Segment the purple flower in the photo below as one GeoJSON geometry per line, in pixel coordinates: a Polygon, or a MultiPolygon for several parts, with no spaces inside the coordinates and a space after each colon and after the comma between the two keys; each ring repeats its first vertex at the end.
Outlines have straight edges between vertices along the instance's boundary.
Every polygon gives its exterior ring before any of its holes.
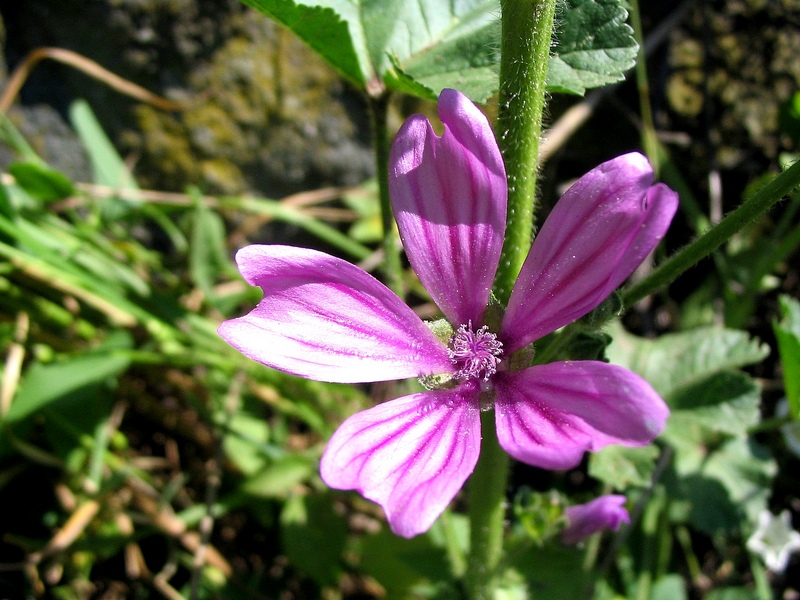
{"type": "Polygon", "coordinates": [[[409,117],[397,135],[390,158],[390,187],[394,211],[409,262],[451,326],[449,338],[422,321],[404,302],[373,277],[348,262],[314,250],[274,245],[251,245],[237,252],[237,264],[246,281],[263,289],[264,297],[250,314],[221,324],[219,334],[242,353],[264,364],[302,377],[332,382],[370,382],[418,377],[431,389],[389,401],[349,417],[333,435],[321,460],[321,477],[332,488],[357,490],[383,507],[393,532],[409,538],[427,530],[456,494],[475,467],[481,445],[480,410],[494,405],[499,444],[516,459],[542,468],[565,469],[578,465],[584,452],[611,444],[648,445],[663,427],[669,411],[663,401],[643,379],[622,367],[594,361],[560,362],[518,369],[518,353],[536,340],[588,313],[618,287],[662,239],[677,208],[677,195],[662,184],[653,185],[653,171],[642,154],[628,154],[602,164],[576,182],[553,209],[531,249],[502,318],[485,318],[504,236],[507,188],[504,165],[488,120],[464,95],[445,89],[439,98],[439,113],[446,129],[440,138],[422,115],[409,117]]]}
{"type": "Polygon", "coordinates": [[[585,504],[568,507],[565,512],[567,520],[567,526],[562,533],[562,542],[568,545],[577,544],[596,532],[606,529],[618,530],[622,522],[629,523],[631,519],[625,507],[626,497],[619,495],[605,495],[585,504]]]}

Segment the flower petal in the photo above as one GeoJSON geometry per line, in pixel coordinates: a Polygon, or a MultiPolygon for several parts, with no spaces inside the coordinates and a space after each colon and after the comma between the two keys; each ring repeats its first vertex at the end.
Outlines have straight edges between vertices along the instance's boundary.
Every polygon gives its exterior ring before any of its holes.
{"type": "Polygon", "coordinates": [[[445,316],[455,325],[473,322],[477,327],[481,324],[499,259],[505,228],[507,189],[504,165],[488,120],[468,98],[458,91],[444,89],[439,98],[439,115],[446,129],[439,138],[425,117],[417,114],[409,118],[398,133],[391,151],[389,179],[393,209],[408,258],[417,275],[445,316]]]}
{"type": "Polygon", "coordinates": [[[390,380],[455,371],[445,346],[439,342],[422,320],[392,292],[369,274],[344,260],[314,250],[274,245],[251,245],[240,250],[235,257],[244,278],[251,284],[262,288],[265,297],[248,315],[221,323],[218,332],[229,344],[253,359],[276,369],[315,380],[346,383],[390,380]]]}
{"type": "Polygon", "coordinates": [[[465,387],[451,390],[424,392],[386,402],[348,418],[333,435],[321,459],[321,475],[326,484],[337,489],[353,489],[382,506],[393,533],[409,538],[426,531],[451,501],[475,467],[480,449],[480,413],[477,391],[465,387]]]}
{"type": "Polygon", "coordinates": [[[510,298],[500,336],[508,352],[512,352],[583,316],[598,305],[631,274],[663,238],[677,209],[678,195],[662,184],[652,185],[653,170],[645,157],[637,153],[629,153],[602,164],[579,179],[558,202],[542,227],[523,266],[510,298]]]}
{"type": "Polygon", "coordinates": [[[623,495],[604,495],[584,504],[569,507],[564,511],[568,522],[567,526],[562,532],[562,540],[564,544],[571,545],[582,541],[594,533],[605,529],[618,530],[622,522],[630,523],[630,517],[625,507],[626,499],[623,495]]]}
{"type": "Polygon", "coordinates": [[[574,467],[580,462],[585,451],[596,451],[609,444],[640,446],[649,444],[664,427],[669,411],[665,403],[645,380],[625,368],[597,361],[552,362],[515,372],[505,372],[494,376],[497,395],[495,407],[499,443],[508,453],[522,462],[547,469],[565,469],[574,467]]]}

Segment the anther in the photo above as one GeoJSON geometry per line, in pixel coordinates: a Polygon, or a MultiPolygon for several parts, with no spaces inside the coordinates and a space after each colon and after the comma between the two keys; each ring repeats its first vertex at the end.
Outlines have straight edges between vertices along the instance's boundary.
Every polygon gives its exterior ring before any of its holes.
{"type": "Polygon", "coordinates": [[[455,377],[462,380],[481,380],[486,381],[496,372],[502,353],[502,343],[497,338],[496,334],[489,331],[487,326],[483,326],[476,331],[472,331],[472,323],[460,326],[450,339],[449,356],[454,365],[458,367],[455,377]]]}

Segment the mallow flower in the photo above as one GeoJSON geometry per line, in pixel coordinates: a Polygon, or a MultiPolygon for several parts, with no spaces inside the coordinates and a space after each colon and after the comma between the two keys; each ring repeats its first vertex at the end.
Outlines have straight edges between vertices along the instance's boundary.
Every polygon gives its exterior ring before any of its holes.
{"type": "Polygon", "coordinates": [[[579,543],[598,531],[608,529],[617,531],[622,523],[630,523],[630,515],[625,507],[626,499],[623,495],[603,495],[587,503],[568,507],[565,511],[567,526],[562,532],[562,540],[564,544],[571,545],[579,543]]]}
{"type": "Polygon", "coordinates": [[[443,90],[437,107],[445,130],[440,137],[422,115],[411,116],[398,132],[390,155],[389,174],[392,205],[409,263],[450,325],[447,333],[422,321],[400,298],[375,278],[349,262],[315,250],[277,245],[251,245],[240,250],[235,257],[244,280],[263,289],[263,298],[250,314],[224,322],[218,332],[228,343],[256,361],[291,374],[326,382],[363,383],[418,377],[430,389],[388,401],[347,418],[331,438],[321,459],[321,478],[333,489],[353,489],[382,506],[393,532],[409,538],[427,530],[456,495],[477,464],[481,440],[481,410],[493,407],[499,443],[514,459],[545,469],[567,469],[578,465],[585,451],[595,451],[609,444],[646,445],[663,429],[669,409],[648,383],[628,369],[597,361],[570,361],[530,366],[531,343],[590,312],[625,280],[662,239],[677,208],[677,195],[662,184],[653,184],[653,170],[643,155],[632,153],[610,160],[581,177],[561,198],[538,233],[501,317],[493,318],[487,308],[503,242],[507,205],[507,185],[504,165],[490,125],[480,110],[458,91],[443,90]]]}

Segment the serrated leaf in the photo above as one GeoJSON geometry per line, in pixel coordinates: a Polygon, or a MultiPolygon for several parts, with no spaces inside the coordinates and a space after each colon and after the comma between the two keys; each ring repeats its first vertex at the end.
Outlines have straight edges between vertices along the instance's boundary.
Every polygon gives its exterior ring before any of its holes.
{"type": "MultiPolygon", "coordinates": [[[[416,49],[396,61],[396,65],[405,76],[430,91],[429,98],[434,99],[442,89],[447,87],[458,89],[476,101],[483,102],[499,88],[500,35],[499,6],[492,1],[457,2],[451,13],[448,3],[440,2],[436,10],[442,14],[438,33],[432,30],[430,38],[418,40],[416,49]]],[[[387,86],[393,87],[393,75],[390,70],[383,78],[387,86]]]]}
{"type": "Polygon", "coordinates": [[[781,320],[773,323],[773,329],[777,340],[783,374],[785,394],[790,408],[790,412],[795,419],[800,419],[800,302],[788,296],[780,296],[781,320]]]}
{"type": "Polygon", "coordinates": [[[269,16],[292,31],[338,71],[343,76],[362,88],[371,80],[374,74],[364,41],[365,37],[360,25],[360,11],[357,3],[344,0],[324,0],[320,2],[296,2],[289,0],[241,0],[246,4],[269,16]]]}
{"type": "Polygon", "coordinates": [[[618,490],[623,490],[633,487],[647,487],[650,483],[651,477],[659,451],[655,445],[633,448],[616,445],[612,445],[589,455],[589,475],[618,490]]]}
{"type": "MultiPolygon", "coordinates": [[[[428,99],[435,99],[444,87],[458,88],[477,102],[483,102],[499,89],[500,5],[498,0],[384,0],[322,0],[315,2],[283,0],[242,0],[247,4],[288,27],[345,77],[363,89],[381,83],[388,88],[428,99]]],[[[570,0],[559,14],[556,50],[549,63],[548,90],[582,95],[586,89],[621,80],[626,70],[633,66],[638,49],[629,26],[624,23],[627,15],[619,0],[570,0]]]]}
{"type": "Polygon", "coordinates": [[[551,57],[547,79],[548,90],[583,95],[587,89],[598,87],[624,79],[624,73],[635,65],[638,49],[632,30],[626,23],[627,12],[618,0],[569,0],[557,17],[556,47],[551,57]]]}
{"type": "Polygon", "coordinates": [[[435,98],[444,86],[459,88],[477,101],[483,101],[497,89],[497,72],[499,40],[498,0],[431,0],[421,3],[416,0],[324,0],[316,2],[277,0],[242,0],[247,4],[288,27],[340,73],[362,89],[380,82],[387,87],[426,98],[435,98]]]}

